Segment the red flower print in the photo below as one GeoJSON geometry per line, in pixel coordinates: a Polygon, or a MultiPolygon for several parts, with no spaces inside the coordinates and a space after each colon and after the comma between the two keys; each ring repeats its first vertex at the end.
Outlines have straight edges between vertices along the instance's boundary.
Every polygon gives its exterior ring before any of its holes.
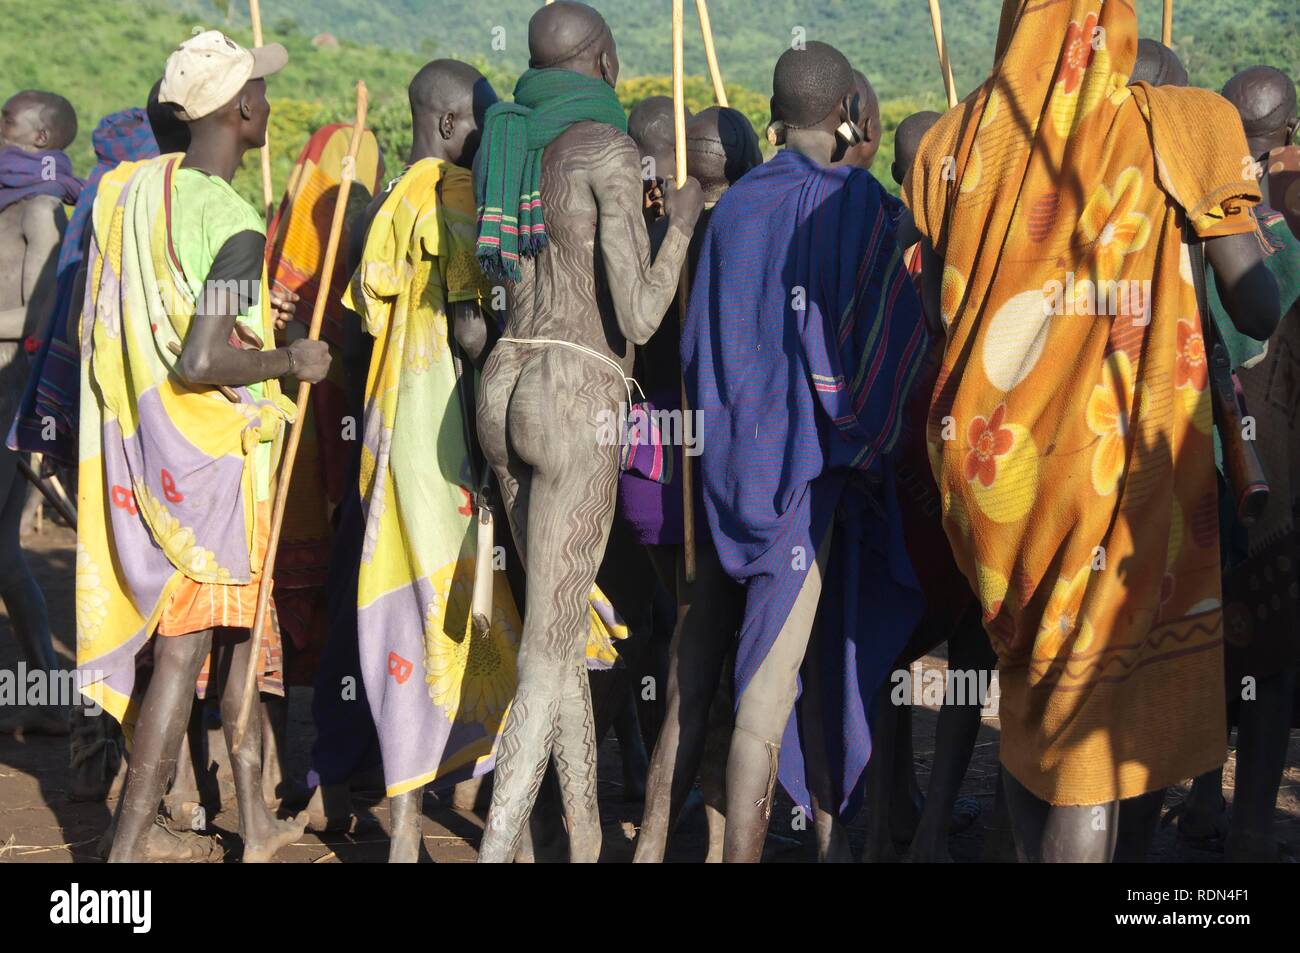
{"type": "Polygon", "coordinates": [[[1073,94],[1081,84],[1085,73],[1091,63],[1095,50],[1093,46],[1093,36],[1097,26],[1097,15],[1090,12],[1082,24],[1071,22],[1067,30],[1066,45],[1056,81],[1064,84],[1064,93],[1073,94]]]}
{"type": "Polygon", "coordinates": [[[1005,403],[997,407],[989,418],[975,417],[968,430],[968,441],[971,448],[964,461],[964,476],[969,481],[978,480],[986,488],[990,487],[996,478],[997,468],[996,458],[1009,452],[1014,441],[1012,431],[1002,427],[1006,411],[1005,403]]]}
{"type": "Polygon", "coordinates": [[[1188,321],[1179,320],[1177,330],[1177,352],[1175,381],[1176,387],[1192,386],[1197,391],[1205,391],[1208,381],[1208,364],[1205,344],[1201,329],[1188,321]]]}

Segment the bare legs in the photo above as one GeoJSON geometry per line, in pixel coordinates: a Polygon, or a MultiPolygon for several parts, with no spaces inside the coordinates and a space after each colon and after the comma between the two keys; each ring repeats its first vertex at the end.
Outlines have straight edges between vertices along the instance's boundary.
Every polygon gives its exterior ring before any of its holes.
{"type": "Polygon", "coordinates": [[[244,844],[243,862],[248,863],[267,862],[282,848],[296,841],[305,830],[306,814],[285,821],[277,821],[267,807],[263,796],[262,775],[262,732],[256,729],[246,732],[243,745],[237,754],[231,750],[248,665],[252,664],[250,633],[246,630],[219,630],[214,642],[214,673],[220,673],[222,686],[221,707],[223,729],[232,764],[240,822],[240,834],[244,844]]]}
{"type": "Polygon", "coordinates": [[[725,574],[711,545],[698,545],[696,582],[688,588],[680,574],[678,590],[682,595],[678,623],[671,645],[666,694],[665,720],[651,759],[645,802],[645,812],[634,858],[636,862],[662,862],[668,840],[701,766],[711,714],[727,652],[743,613],[743,591],[725,574]]]}
{"type": "MultiPolygon", "coordinates": [[[[29,486],[17,469],[17,454],[0,445],[0,596],[10,617],[18,642],[21,657],[32,670],[56,671],[57,662],[51,638],[45,599],[26,562],[20,542],[20,526],[29,486]]],[[[23,713],[23,727],[57,733],[67,733],[68,719],[54,699],[48,706],[23,713]]]]}
{"type": "MultiPolygon", "coordinates": [[[[948,847],[948,836],[953,810],[976,743],[984,698],[967,696],[961,705],[947,699],[939,713],[936,728],[934,760],[927,795],[909,854],[909,861],[922,863],[952,862],[948,847]]],[[[949,669],[958,673],[975,672],[975,686],[987,685],[996,662],[976,606],[963,617],[949,641],[949,669]]]]}
{"type": "MultiPolygon", "coordinates": [[[[212,630],[181,636],[155,637],[154,672],[145,694],[130,756],[130,769],[110,862],[133,862],[151,859],[148,840],[165,785],[175,771],[177,758],[193,705],[195,681],[209,652],[214,656],[213,672],[223,684],[221,702],[224,731],[229,746],[237,717],[250,646],[247,630],[220,630],[223,636],[214,640],[212,630]]],[[[306,819],[276,821],[262,800],[260,731],[246,734],[244,746],[232,759],[245,862],[264,862],[301,835],[306,819]]]]}
{"type": "Polygon", "coordinates": [[[568,827],[572,862],[595,862],[600,854],[601,834],[596,795],[596,734],[584,654],[588,630],[588,599],[613,521],[617,470],[616,445],[602,445],[598,438],[598,415],[615,407],[622,383],[590,357],[549,352],[525,354],[508,346],[495,350],[485,371],[478,416],[481,442],[497,476],[527,576],[526,610],[518,662],[518,687],[500,742],[490,811],[479,855],[480,862],[512,861],[543,778],[548,758],[554,756],[568,827]]]}
{"type": "Polygon", "coordinates": [[[390,821],[391,825],[388,863],[418,863],[420,845],[422,841],[422,804],[424,787],[420,786],[410,791],[389,798],[390,821]]]}
{"type": "Polygon", "coordinates": [[[153,674],[146,690],[135,732],[129,762],[129,770],[109,862],[139,862],[148,860],[147,841],[165,785],[174,772],[182,738],[187,729],[195,694],[195,680],[211,650],[212,631],[207,631],[187,635],[155,638],[153,674]]]}
{"type": "Polygon", "coordinates": [[[802,586],[784,626],[740,700],[727,765],[726,825],[724,861],[755,863],[760,860],[768,828],[776,779],[781,739],[795,701],[798,673],[806,652],[815,619],[830,538],[829,530],[819,548],[815,562],[809,567],[802,586]]]}
{"type": "Polygon", "coordinates": [[[1112,858],[1116,847],[1119,817],[1119,802],[1085,806],[1054,806],[1036,797],[1003,768],[1002,773],[1005,793],[1009,807],[1019,860],[1023,863],[1108,863],[1112,858]]]}
{"type": "MultiPolygon", "coordinates": [[[[1292,671],[1257,677],[1255,698],[1237,702],[1238,717],[1237,754],[1233,807],[1224,847],[1227,860],[1237,862],[1255,862],[1278,860],[1278,847],[1273,832],[1274,813],[1289,740],[1296,673],[1292,671]]],[[[1195,780],[1180,822],[1184,832],[1204,831],[1207,835],[1222,831],[1223,797],[1223,772],[1220,768],[1204,774],[1195,780]]]]}

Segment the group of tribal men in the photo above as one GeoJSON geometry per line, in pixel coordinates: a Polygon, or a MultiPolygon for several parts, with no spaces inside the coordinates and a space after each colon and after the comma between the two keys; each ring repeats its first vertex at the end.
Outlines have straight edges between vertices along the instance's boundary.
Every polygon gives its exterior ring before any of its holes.
{"type": "MultiPolygon", "coordinates": [[[[315,684],[314,794],[299,815],[278,818],[262,789],[273,759],[257,726],[230,757],[245,861],[267,861],[304,832],[350,823],[349,784],[377,746],[391,807],[390,860],[418,859],[423,789],[492,778],[480,861],[540,858],[557,838],[575,862],[602,855],[595,751],[609,729],[618,732],[628,795],[645,795],[635,859],[657,862],[701,779],[713,861],[756,862],[764,855],[778,779],[827,862],[853,859],[846,826],[866,803],[868,859],[909,841],[911,860],[942,861],[985,698],[944,699],[928,798],[917,797],[901,671],[946,641],[952,673],[998,670],[1001,765],[998,797],[1021,861],[1143,860],[1171,786],[1197,779],[1170,814],[1185,837],[1246,861],[1279,857],[1271,822],[1290,737],[1300,630],[1300,559],[1292,505],[1300,491],[1300,321],[1300,184],[1295,83],[1276,68],[1248,68],[1217,94],[1191,87],[1172,50],[1142,39],[1128,0],[1005,1],[991,76],[949,112],[911,115],[895,132],[895,200],[871,173],[883,129],[870,81],[830,44],[810,40],[782,53],[774,70],[768,162],[746,117],[721,106],[687,117],[687,179],[675,183],[672,101],[655,96],[623,112],[615,38],[594,8],[556,0],[529,21],[530,67],[505,103],[473,66],[436,59],[411,82],[412,150],[403,172],[349,214],[341,307],[366,347],[344,363],[360,435],[348,467],[348,501],[333,510],[328,639],[315,684]],[[1234,813],[1226,813],[1221,778],[1231,724],[1238,726],[1234,813]],[[651,637],[666,598],[672,642],[651,637]]],[[[266,141],[266,78],[288,65],[280,45],[247,50],[212,30],[180,44],[143,109],[96,133],[101,165],[84,190],[65,157],[77,119],[61,96],[24,91],[5,103],[0,182],[0,309],[9,447],[36,451],[70,439],[77,472],[77,653],[82,693],[128,729],[130,766],[109,837],[109,860],[209,860],[212,842],[158,816],[190,726],[197,683],[215,677],[229,744],[249,667],[280,664],[252,657],[250,636],[284,436],[296,412],[279,381],[324,382],[345,350],[302,334],[306,296],[267,282],[267,222],[229,185],[245,154],[266,141]],[[55,437],[30,407],[64,409],[55,437]]],[[[43,599],[17,544],[26,491],[16,453],[3,451],[0,590],[29,664],[55,669],[43,599]]]]}

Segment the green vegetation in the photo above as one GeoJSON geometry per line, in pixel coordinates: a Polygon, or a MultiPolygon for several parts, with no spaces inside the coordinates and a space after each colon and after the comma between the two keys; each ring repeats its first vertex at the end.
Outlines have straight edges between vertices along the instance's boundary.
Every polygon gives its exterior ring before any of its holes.
{"type": "MultiPolygon", "coordinates": [[[[314,127],[351,118],[354,81],[364,78],[371,93],[371,124],[381,141],[390,169],[400,164],[411,144],[405,86],[417,68],[436,55],[474,61],[504,97],[526,64],[526,23],[541,0],[497,0],[490,4],[445,0],[262,0],[268,38],[284,43],[292,55],[289,70],[271,80],[273,169],[277,189],[283,189],[295,156],[314,127]],[[313,45],[312,36],[328,30],[338,42],[313,45]]],[[[58,4],[8,4],[0,48],[0,91],[36,87],[66,94],[78,110],[82,130],[70,153],[82,175],[94,164],[90,133],[101,115],[143,102],[169,51],[198,26],[224,28],[243,43],[251,42],[245,0],[71,0],[58,4]]],[[[730,101],[751,119],[760,135],[766,126],[772,64],[799,28],[807,38],[831,41],[871,77],[881,96],[885,141],[875,171],[888,187],[893,127],[913,110],[942,108],[942,90],[926,6],[918,0],[711,0],[710,11],[730,101]]],[[[1236,70],[1263,62],[1300,74],[1300,4],[1292,0],[1178,0],[1174,41],[1196,84],[1217,88],[1236,70]]],[[[618,37],[622,71],[618,94],[628,107],[646,95],[669,92],[670,40],[667,2],[591,0],[606,15],[618,37]]],[[[1000,0],[950,0],[944,6],[946,30],[959,88],[963,93],[980,81],[990,65],[1000,0]]],[[[712,100],[691,2],[687,1],[688,104],[696,110],[712,100]]],[[[235,184],[246,197],[260,200],[260,182],[256,156],[250,155],[235,184]]],[[[1145,34],[1158,34],[1161,4],[1156,0],[1138,0],[1145,34]]]]}

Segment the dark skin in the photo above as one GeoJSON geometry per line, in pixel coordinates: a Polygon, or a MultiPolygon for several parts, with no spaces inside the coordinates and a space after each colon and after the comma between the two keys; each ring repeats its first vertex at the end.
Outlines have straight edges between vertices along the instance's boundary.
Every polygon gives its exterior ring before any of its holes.
{"type": "MultiPolygon", "coordinates": [[[[1224,86],[1223,94],[1238,110],[1247,126],[1247,140],[1252,156],[1266,169],[1269,152],[1293,144],[1300,122],[1295,87],[1289,77],[1275,69],[1251,68],[1236,75],[1224,86]],[[1261,118],[1276,114],[1279,120],[1270,128],[1259,128],[1263,123],[1261,118]]],[[[1261,176],[1260,182],[1265,204],[1270,204],[1267,176],[1261,176]]]]}
{"type": "MultiPolygon", "coordinates": [[[[166,835],[152,822],[166,782],[174,774],[177,757],[193,705],[194,683],[204,658],[213,651],[213,673],[221,687],[221,704],[228,747],[240,707],[247,668],[252,662],[250,633],[244,629],[219,629],[155,639],[155,674],[146,690],[110,862],[184,859],[199,851],[192,839],[166,835]]],[[[327,376],[330,359],[326,343],[304,340],[270,351],[236,349],[228,342],[240,310],[235,294],[223,293],[202,296],[200,310],[193,316],[175,371],[189,385],[240,386],[293,374],[312,384],[327,376]]],[[[231,181],[246,151],[264,144],[269,113],[264,80],[250,80],[228,105],[189,125],[191,140],[182,165],[231,181]]],[[[269,812],[262,796],[262,733],[253,731],[232,759],[245,862],[265,862],[301,835],[307,820],[305,815],[281,822],[269,812]]]]}
{"type": "MultiPolygon", "coordinates": [[[[1295,677],[1294,670],[1257,675],[1255,697],[1240,701],[1237,718],[1238,740],[1233,810],[1224,845],[1228,860],[1243,862],[1277,860],[1277,847],[1273,832],[1273,817],[1289,740],[1295,677]]],[[[1254,117],[1276,112],[1279,104],[1294,103],[1294,89],[1288,78],[1272,71],[1252,69],[1237,75],[1224,87],[1224,94],[1248,123],[1254,117]]],[[[1181,807],[1180,830],[1201,836],[1214,831],[1224,833],[1226,806],[1222,796],[1223,774],[1221,767],[1196,778],[1189,798],[1181,807]]],[[[1294,109],[1288,115],[1283,112],[1275,128],[1248,139],[1252,154],[1263,159],[1274,149],[1290,143],[1298,123],[1294,109]]],[[[1266,164],[1261,161],[1258,167],[1262,189],[1267,189],[1266,164]]]]}
{"type": "MultiPolygon", "coordinates": [[[[320,341],[298,340],[286,347],[267,350],[235,348],[229,344],[231,333],[236,330],[239,305],[234,293],[220,292],[207,296],[192,319],[176,369],[182,380],[193,385],[237,387],[292,375],[304,382],[315,383],[325,378],[329,369],[328,345],[320,341]]],[[[264,79],[250,80],[231,102],[214,113],[190,124],[191,141],[181,168],[193,168],[230,182],[241,164],[245,152],[264,145],[270,111],[264,79]]],[[[285,319],[277,314],[277,324],[285,319]]]]}
{"type": "MultiPolygon", "coordinates": [[[[432,158],[466,169],[472,168],[480,144],[482,127],[487,109],[498,100],[494,89],[481,74],[464,64],[437,60],[419,73],[411,88],[413,143],[407,166],[432,158]]],[[[500,334],[496,320],[489,320],[475,301],[451,303],[449,317],[455,341],[463,354],[475,367],[480,367],[500,334]]],[[[390,799],[390,863],[415,863],[418,859],[422,838],[420,809],[424,788],[420,787],[390,799]]],[[[373,219],[389,196],[386,192],[375,196],[354,230],[349,269],[355,271],[361,264],[366,234],[373,219]]],[[[342,791],[318,792],[312,803],[322,812],[326,803],[348,803],[346,785],[342,791]]],[[[461,379],[461,386],[468,386],[467,406],[474,406],[471,377],[461,379]]],[[[354,330],[359,349],[362,332],[358,323],[354,330]]],[[[365,379],[364,371],[355,377],[358,387],[365,379]]]]}
{"type": "Polygon", "coordinates": [[[865,75],[857,70],[853,70],[854,83],[852,96],[856,98],[856,104],[852,99],[848,105],[848,115],[858,117],[847,121],[857,130],[862,140],[850,146],[841,136],[841,146],[843,154],[836,164],[849,165],[869,171],[879,150],[882,136],[879,103],[876,92],[865,75]]]}
{"type": "MultiPolygon", "coordinates": [[[[553,753],[568,822],[571,860],[594,862],[600,854],[601,835],[595,785],[595,726],[584,656],[589,596],[613,523],[618,448],[601,440],[597,420],[627,399],[623,381],[605,361],[571,348],[501,343],[485,365],[478,410],[479,436],[500,484],[510,525],[528,578],[525,619],[518,662],[519,684],[502,736],[480,862],[512,861],[553,753]]],[[[555,139],[543,152],[541,196],[545,207],[549,244],[535,259],[523,258],[519,280],[505,283],[511,300],[506,335],[526,341],[567,340],[613,361],[627,375],[631,370],[634,344],[643,344],[654,333],[676,290],[677,278],[704,199],[694,179],[680,189],[664,185],[669,230],[657,254],[652,255],[645,225],[640,153],[630,138],[608,125],[579,121],[555,139]]],[[[532,65],[565,69],[615,85],[619,66],[614,39],[597,12],[582,4],[558,0],[535,13],[528,29],[532,65]]]]}
{"type": "MultiPolygon", "coordinates": [[[[725,795],[721,779],[731,729],[729,700],[717,697],[726,656],[743,614],[743,591],[726,575],[708,538],[697,538],[696,578],[691,584],[685,581],[684,555],[680,546],[654,546],[652,554],[657,572],[678,603],[678,619],[669,652],[664,718],[661,731],[655,744],[646,785],[645,810],[633,860],[638,863],[662,863],[669,837],[684,807],[709,748],[713,750],[712,762],[705,766],[705,797],[709,828],[709,859],[721,860],[725,827],[725,795]],[[720,723],[713,732],[711,718],[720,723]]],[[[707,203],[716,203],[734,181],[762,161],[758,145],[748,121],[714,107],[700,112],[687,126],[688,172],[700,182],[707,203]]],[[[663,327],[658,334],[671,333],[676,342],[676,330],[663,327]]]]}

